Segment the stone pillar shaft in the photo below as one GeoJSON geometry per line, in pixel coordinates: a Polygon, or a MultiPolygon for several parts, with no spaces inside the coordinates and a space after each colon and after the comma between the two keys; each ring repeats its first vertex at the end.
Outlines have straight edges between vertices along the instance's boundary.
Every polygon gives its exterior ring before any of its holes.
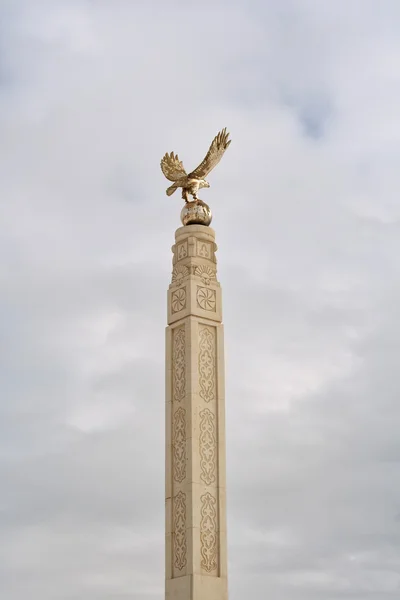
{"type": "Polygon", "coordinates": [[[216,277],[215,234],[209,226],[189,225],[176,230],[176,242],[173,248],[173,267],[172,282],[168,291],[168,326],[166,332],[166,600],[227,600],[226,513],[224,361],[221,290],[216,277]]]}

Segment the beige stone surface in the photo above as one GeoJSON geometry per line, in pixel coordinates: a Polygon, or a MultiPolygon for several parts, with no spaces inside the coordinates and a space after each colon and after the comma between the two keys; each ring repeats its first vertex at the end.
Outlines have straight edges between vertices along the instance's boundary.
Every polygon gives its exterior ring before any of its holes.
{"type": "Polygon", "coordinates": [[[191,225],[177,229],[173,247],[173,271],[168,293],[168,326],[166,332],[166,539],[166,599],[171,600],[227,600],[226,480],[225,433],[224,352],[221,288],[217,278],[215,232],[210,227],[191,225]]]}

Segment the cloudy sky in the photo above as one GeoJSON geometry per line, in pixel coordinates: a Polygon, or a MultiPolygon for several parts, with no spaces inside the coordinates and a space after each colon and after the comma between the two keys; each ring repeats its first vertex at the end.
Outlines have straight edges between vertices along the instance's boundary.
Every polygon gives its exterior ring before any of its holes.
{"type": "Polygon", "coordinates": [[[189,170],[199,162],[216,132],[226,125],[234,141],[201,197],[213,206],[226,333],[228,497],[230,600],[253,598],[281,600],[385,600],[399,597],[400,591],[400,201],[400,2],[394,0],[73,0],[0,0],[0,289],[0,382],[0,597],[5,600],[163,600],[164,578],[164,330],[166,323],[166,293],[171,271],[171,249],[182,203],[177,193],[168,199],[158,161],[166,151],[176,150],[189,170]]]}

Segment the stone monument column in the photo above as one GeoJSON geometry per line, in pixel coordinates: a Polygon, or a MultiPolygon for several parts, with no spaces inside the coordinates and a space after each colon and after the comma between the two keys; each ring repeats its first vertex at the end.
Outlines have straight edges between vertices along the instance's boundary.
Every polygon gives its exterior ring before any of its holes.
{"type": "Polygon", "coordinates": [[[168,292],[168,326],[166,330],[166,600],[227,600],[226,480],[225,449],[224,352],[221,289],[217,280],[215,232],[211,227],[199,224],[188,224],[176,230],[174,243],[172,280],[168,292]]]}

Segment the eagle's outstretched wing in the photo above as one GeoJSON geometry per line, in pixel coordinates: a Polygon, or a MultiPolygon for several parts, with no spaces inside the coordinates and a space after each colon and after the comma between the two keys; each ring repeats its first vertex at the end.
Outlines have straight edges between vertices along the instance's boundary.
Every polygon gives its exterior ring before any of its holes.
{"type": "Polygon", "coordinates": [[[168,180],[175,182],[180,179],[187,176],[187,174],[183,166],[183,162],[179,160],[178,156],[171,152],[170,154],[166,153],[161,161],[161,168],[163,173],[168,180]]]}
{"type": "Polygon", "coordinates": [[[189,177],[197,178],[201,179],[206,177],[219,162],[232,140],[228,141],[229,133],[226,133],[226,127],[222,131],[220,131],[214,139],[204,159],[196,169],[189,174],[189,177]]]}

